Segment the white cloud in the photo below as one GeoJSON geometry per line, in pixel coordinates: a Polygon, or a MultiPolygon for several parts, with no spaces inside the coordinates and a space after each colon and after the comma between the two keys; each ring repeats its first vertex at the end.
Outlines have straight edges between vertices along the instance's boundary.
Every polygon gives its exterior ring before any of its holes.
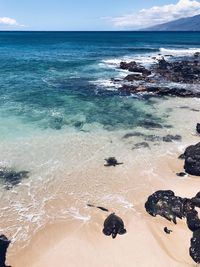
{"type": "Polygon", "coordinates": [[[10,27],[19,26],[23,26],[25,25],[20,25],[15,19],[7,17],[0,17],[0,26],[6,26],[10,27]]]}
{"type": "Polygon", "coordinates": [[[112,18],[109,19],[114,25],[115,26],[119,28],[130,28],[134,29],[143,28],[167,22],[181,18],[186,17],[194,16],[200,14],[200,2],[199,2],[195,0],[178,0],[180,1],[176,4],[172,4],[161,6],[156,6],[149,9],[143,9],[136,13],[124,15],[124,16],[112,18]]]}

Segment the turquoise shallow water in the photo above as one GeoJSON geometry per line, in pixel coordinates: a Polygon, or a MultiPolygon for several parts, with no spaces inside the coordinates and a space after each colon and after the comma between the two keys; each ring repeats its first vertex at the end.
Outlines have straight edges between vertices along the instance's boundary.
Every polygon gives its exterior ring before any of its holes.
{"type": "Polygon", "coordinates": [[[161,49],[179,49],[200,48],[200,33],[169,33],[103,32],[0,32],[0,121],[2,126],[0,132],[0,136],[16,136],[29,134],[36,129],[44,130],[49,129],[59,130],[70,127],[82,131],[85,124],[99,123],[104,129],[111,130],[134,127],[138,125],[141,121],[150,118],[161,122],[162,118],[155,116],[149,109],[151,101],[134,98],[130,99],[117,93],[109,84],[109,78],[123,75],[115,64],[123,58],[135,57],[149,60],[151,55],[160,53],[161,49]]]}

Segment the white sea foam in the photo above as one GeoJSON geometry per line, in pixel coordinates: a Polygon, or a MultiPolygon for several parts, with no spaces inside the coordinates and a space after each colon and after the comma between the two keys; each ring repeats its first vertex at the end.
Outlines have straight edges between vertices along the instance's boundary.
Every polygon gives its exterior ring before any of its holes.
{"type": "Polygon", "coordinates": [[[163,54],[168,54],[176,56],[190,56],[197,52],[200,53],[200,48],[196,48],[180,49],[172,49],[160,48],[160,52],[163,54]]]}
{"type": "Polygon", "coordinates": [[[106,200],[113,201],[119,204],[123,207],[127,209],[133,209],[133,204],[131,203],[122,196],[118,195],[108,194],[110,195],[106,195],[104,198],[103,196],[103,200],[106,200]]]}
{"type": "Polygon", "coordinates": [[[79,210],[73,207],[72,207],[66,211],[68,211],[68,215],[69,213],[72,217],[85,222],[89,221],[91,218],[91,216],[87,215],[89,216],[87,216],[80,214],[79,210]]]}
{"type": "Polygon", "coordinates": [[[119,65],[122,60],[119,58],[114,58],[112,59],[102,60],[100,64],[99,62],[100,66],[104,66],[112,68],[114,67],[114,68],[119,65]]]}
{"type": "Polygon", "coordinates": [[[110,79],[97,79],[99,80],[91,81],[89,82],[95,85],[103,88],[107,88],[107,90],[111,90],[111,91],[116,90],[118,90],[116,89],[120,87],[120,84],[116,84],[110,79]]]}

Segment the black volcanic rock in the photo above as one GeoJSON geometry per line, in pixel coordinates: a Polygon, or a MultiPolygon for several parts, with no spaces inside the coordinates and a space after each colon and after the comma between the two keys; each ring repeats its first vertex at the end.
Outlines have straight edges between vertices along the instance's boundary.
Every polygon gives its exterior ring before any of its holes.
{"type": "Polygon", "coordinates": [[[191,199],[192,202],[194,206],[198,207],[199,209],[200,207],[200,192],[198,193],[197,194],[197,195],[191,199]]]}
{"type": "Polygon", "coordinates": [[[190,255],[194,261],[198,264],[200,264],[200,229],[199,229],[193,233],[193,236],[191,240],[190,253],[190,255]]]}
{"type": "Polygon", "coordinates": [[[163,56],[162,58],[158,60],[158,69],[167,70],[168,66],[170,65],[164,58],[163,56]]]}
{"type": "Polygon", "coordinates": [[[0,235],[0,267],[10,267],[12,266],[8,266],[5,264],[6,260],[6,253],[9,246],[10,242],[7,238],[6,236],[2,235],[0,235]]]}
{"type": "Polygon", "coordinates": [[[170,190],[161,190],[156,192],[150,196],[145,204],[145,208],[147,212],[151,215],[155,217],[155,216],[159,215],[165,218],[170,221],[172,221],[176,224],[177,223],[176,218],[177,220],[177,217],[181,219],[185,216],[185,212],[184,199],[180,197],[175,196],[174,192],[170,190]]]}
{"type": "Polygon", "coordinates": [[[129,63],[122,61],[120,64],[120,68],[124,70],[127,70],[132,71],[130,70],[134,68],[137,67],[137,63],[134,61],[129,62],[129,63]]]}
{"type": "Polygon", "coordinates": [[[186,148],[185,152],[184,153],[185,162],[184,167],[185,171],[189,174],[197,176],[200,176],[200,143],[195,144],[197,145],[192,145],[186,148]]]}
{"type": "Polygon", "coordinates": [[[116,239],[117,234],[122,235],[126,233],[126,229],[124,227],[124,223],[121,218],[117,216],[113,213],[109,215],[104,222],[104,226],[103,233],[108,236],[112,235],[113,240],[115,237],[116,239]]]}
{"type": "Polygon", "coordinates": [[[164,58],[160,60],[159,61],[156,67],[156,73],[159,73],[164,78],[169,81],[173,82],[182,83],[196,83],[200,82],[200,76],[199,78],[200,72],[200,62],[195,60],[185,60],[183,61],[167,62],[164,58]]]}
{"type": "Polygon", "coordinates": [[[146,68],[138,64],[134,61],[130,61],[132,62],[121,62],[120,64],[120,68],[124,70],[127,70],[131,72],[141,73],[145,76],[147,76],[151,74],[151,71],[146,69],[146,68]]]}
{"type": "Polygon", "coordinates": [[[173,87],[162,87],[154,85],[150,86],[140,85],[138,86],[130,84],[122,84],[122,85],[118,90],[125,93],[129,95],[132,94],[145,94],[151,96],[169,96],[188,97],[200,97],[200,91],[191,91],[190,89],[173,87]]]}
{"type": "Polygon", "coordinates": [[[125,80],[129,81],[127,82],[138,81],[145,79],[144,78],[142,75],[138,74],[131,74],[127,75],[124,79],[125,80]]]}
{"type": "Polygon", "coordinates": [[[198,212],[196,210],[192,210],[188,212],[187,212],[186,216],[187,220],[187,224],[189,229],[194,232],[195,231],[199,229],[200,229],[200,220],[198,216],[198,212]]]}
{"type": "Polygon", "coordinates": [[[200,123],[197,123],[196,128],[197,133],[199,133],[200,135],[200,123]]]}
{"type": "Polygon", "coordinates": [[[121,62],[120,68],[128,70],[135,73],[127,75],[123,80],[117,81],[113,81],[118,83],[118,91],[126,95],[137,94],[151,96],[167,96],[190,97],[200,97],[200,90],[196,87],[174,86],[173,88],[171,83],[188,84],[192,84],[196,85],[200,84],[200,57],[192,57],[182,60],[172,60],[168,61],[163,57],[159,59],[157,63],[151,66],[151,70],[146,69],[144,66],[138,64],[134,61],[128,62],[121,62]]]}
{"type": "MultiPolygon", "coordinates": [[[[196,263],[200,263],[200,220],[197,212],[195,208],[200,206],[200,191],[194,198],[188,199],[190,198],[183,198],[176,196],[173,191],[169,190],[160,190],[149,196],[147,201],[145,204],[146,211],[151,215],[155,217],[155,216],[159,215],[165,218],[170,221],[176,222],[177,217],[181,219],[186,217],[187,223],[188,228],[193,232],[193,236],[191,240],[190,255],[196,263]]],[[[169,231],[166,226],[164,229],[165,233],[170,233],[170,229],[169,231]]]]}

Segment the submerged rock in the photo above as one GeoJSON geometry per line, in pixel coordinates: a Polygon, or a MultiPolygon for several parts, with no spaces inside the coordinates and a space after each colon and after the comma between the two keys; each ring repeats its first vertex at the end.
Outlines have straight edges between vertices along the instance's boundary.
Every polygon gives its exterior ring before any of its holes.
{"type": "Polygon", "coordinates": [[[12,266],[8,266],[5,264],[6,260],[6,253],[9,246],[10,242],[5,235],[0,235],[0,267],[10,267],[12,266]]]}
{"type": "Polygon", "coordinates": [[[131,137],[143,137],[146,135],[140,132],[134,132],[132,133],[128,133],[123,136],[123,139],[127,139],[131,137]]]}
{"type": "Polygon", "coordinates": [[[164,136],[163,139],[164,142],[181,141],[182,139],[183,138],[179,135],[169,135],[171,134],[164,136]]]}
{"type": "Polygon", "coordinates": [[[132,149],[133,150],[143,148],[150,148],[149,144],[146,142],[139,142],[141,143],[136,143],[132,149]]]}
{"type": "Polygon", "coordinates": [[[162,124],[158,123],[154,121],[148,120],[144,120],[139,122],[139,126],[143,127],[147,129],[154,129],[154,128],[158,129],[163,128],[162,124]]]}
{"type": "Polygon", "coordinates": [[[13,170],[5,168],[6,167],[0,167],[0,179],[3,183],[5,185],[6,189],[10,189],[14,186],[18,185],[21,181],[24,178],[28,178],[29,171],[23,171],[17,172],[13,170]]]}
{"type": "Polygon", "coordinates": [[[113,240],[115,237],[116,239],[117,234],[122,235],[126,233],[126,229],[124,227],[124,223],[121,218],[117,216],[113,213],[112,214],[108,216],[104,222],[104,226],[103,233],[108,236],[112,235],[113,240]]]}
{"type": "Polygon", "coordinates": [[[114,166],[114,167],[118,165],[122,165],[124,163],[119,163],[116,159],[115,157],[110,157],[107,159],[104,160],[108,163],[104,164],[104,166],[109,167],[110,166],[114,166]]]}
{"type": "Polygon", "coordinates": [[[184,168],[187,173],[192,175],[199,176],[200,176],[200,143],[195,144],[197,145],[192,145],[186,148],[186,149],[182,157],[184,157],[185,161],[184,168]]]}

